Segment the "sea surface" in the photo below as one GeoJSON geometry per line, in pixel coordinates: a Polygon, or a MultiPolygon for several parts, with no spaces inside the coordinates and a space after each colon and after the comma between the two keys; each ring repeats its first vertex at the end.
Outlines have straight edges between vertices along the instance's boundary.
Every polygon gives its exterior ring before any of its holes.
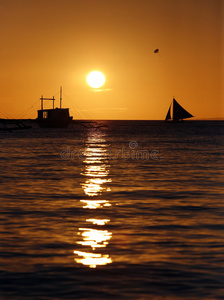
{"type": "Polygon", "coordinates": [[[170,124],[160,121],[99,121],[73,124],[67,129],[41,129],[34,124],[33,129],[13,132],[0,132],[0,274],[0,299],[101,299],[151,299],[155,300],[168,299],[224,299],[224,121],[191,121],[178,124],[170,124]]]}

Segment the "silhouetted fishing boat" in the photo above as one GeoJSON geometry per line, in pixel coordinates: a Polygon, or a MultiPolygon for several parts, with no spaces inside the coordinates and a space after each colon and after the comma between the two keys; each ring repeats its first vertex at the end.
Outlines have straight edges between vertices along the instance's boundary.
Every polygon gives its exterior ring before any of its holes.
{"type": "Polygon", "coordinates": [[[73,117],[69,115],[69,108],[62,108],[62,88],[60,88],[60,108],[54,108],[54,104],[55,98],[44,98],[42,95],[40,99],[41,101],[41,108],[38,112],[38,116],[36,120],[40,127],[45,128],[66,128],[71,124],[73,117]],[[43,101],[45,100],[49,100],[53,102],[53,109],[44,109],[43,106],[43,101]]]}
{"type": "Polygon", "coordinates": [[[181,122],[185,119],[193,117],[188,111],[186,111],[173,97],[173,101],[170,106],[166,116],[165,121],[168,121],[181,122]]]}

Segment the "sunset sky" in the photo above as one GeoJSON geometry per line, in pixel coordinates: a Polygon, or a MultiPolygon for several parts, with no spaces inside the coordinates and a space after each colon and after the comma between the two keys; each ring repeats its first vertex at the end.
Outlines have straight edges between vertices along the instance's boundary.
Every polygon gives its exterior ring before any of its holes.
{"type": "Polygon", "coordinates": [[[164,119],[173,97],[196,118],[224,118],[223,55],[224,13],[224,0],[57,0],[0,0],[1,69],[0,74],[1,85],[0,108],[0,118],[36,118],[36,111],[40,106],[39,99],[42,94],[46,97],[58,96],[59,88],[63,86],[64,98],[63,107],[69,107],[74,118],[111,119],[164,119]],[[86,82],[87,74],[94,70],[102,71],[106,78],[104,86],[98,90],[91,89],[86,82]],[[154,53],[155,48],[159,48],[159,53],[154,53]]]}

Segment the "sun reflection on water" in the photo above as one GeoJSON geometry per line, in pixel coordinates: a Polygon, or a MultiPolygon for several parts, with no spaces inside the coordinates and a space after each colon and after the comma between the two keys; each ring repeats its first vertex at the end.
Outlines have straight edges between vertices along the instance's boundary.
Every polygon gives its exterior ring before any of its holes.
{"type": "MultiPolygon", "coordinates": [[[[94,178],[87,179],[83,184],[82,186],[86,195],[91,196],[97,196],[100,192],[101,194],[104,189],[107,189],[102,186],[104,183],[111,182],[111,179],[107,179],[97,178],[94,177],[94,178]]],[[[100,176],[98,173],[97,176],[100,176]]],[[[93,176],[91,175],[93,174],[89,175],[90,176],[93,176]]]]}
{"type": "Polygon", "coordinates": [[[108,263],[112,263],[112,261],[109,255],[105,255],[93,253],[89,253],[80,251],[75,251],[73,252],[79,256],[82,256],[82,258],[77,258],[74,260],[78,263],[82,263],[81,264],[89,266],[91,268],[96,268],[96,266],[110,264],[108,263]]]}
{"type": "MultiPolygon", "coordinates": [[[[113,181],[109,177],[109,167],[107,149],[108,145],[101,132],[96,130],[94,131],[90,131],[86,142],[86,147],[84,151],[84,169],[81,174],[86,180],[81,184],[86,198],[81,200],[80,201],[84,209],[94,210],[101,209],[101,213],[106,214],[107,210],[111,205],[108,200],[105,200],[107,191],[108,193],[111,189],[107,185],[113,181]]],[[[100,218],[93,215],[92,217],[86,220],[87,227],[80,227],[77,234],[81,238],[76,242],[83,247],[84,251],[75,250],[74,253],[76,256],[74,260],[76,263],[95,268],[98,266],[106,265],[113,262],[108,254],[99,253],[99,249],[104,249],[109,245],[109,241],[112,237],[112,232],[102,228],[110,222],[110,219],[106,217],[100,218]],[[94,228],[90,228],[91,224],[94,228]],[[97,249],[97,253],[93,252],[97,249]],[[99,225],[100,229],[97,228],[99,225]]]]}
{"type": "Polygon", "coordinates": [[[83,206],[83,208],[94,209],[106,207],[108,207],[112,205],[108,202],[110,201],[104,200],[80,200],[81,203],[85,203],[87,205],[83,206]]]}
{"type": "Polygon", "coordinates": [[[111,221],[108,219],[88,219],[85,221],[93,223],[95,226],[95,224],[98,225],[104,225],[109,222],[111,221]]]}
{"type": "Polygon", "coordinates": [[[79,228],[80,232],[82,232],[83,240],[76,243],[83,245],[87,245],[89,246],[94,250],[96,249],[94,248],[99,248],[106,247],[107,243],[108,245],[108,240],[110,240],[112,236],[112,233],[111,233],[106,230],[99,230],[87,228],[79,228]]]}

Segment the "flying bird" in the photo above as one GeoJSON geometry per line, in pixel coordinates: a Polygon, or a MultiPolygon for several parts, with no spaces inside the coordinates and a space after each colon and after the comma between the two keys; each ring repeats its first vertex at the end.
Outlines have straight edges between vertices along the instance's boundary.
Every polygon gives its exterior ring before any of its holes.
{"type": "Polygon", "coordinates": [[[154,52],[155,53],[159,53],[159,49],[155,49],[154,52]]]}

